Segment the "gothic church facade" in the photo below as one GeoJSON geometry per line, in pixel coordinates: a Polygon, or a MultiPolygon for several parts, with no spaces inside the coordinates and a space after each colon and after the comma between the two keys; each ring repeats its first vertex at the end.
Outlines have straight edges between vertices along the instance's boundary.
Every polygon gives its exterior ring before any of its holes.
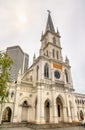
{"type": "Polygon", "coordinates": [[[21,122],[25,121],[28,122],[32,122],[41,124],[45,123],[49,123],[70,122],[78,122],[81,118],[82,116],[84,119],[85,113],[85,95],[79,94],[75,94],[71,75],[71,67],[69,63],[69,59],[66,57],[65,61],[63,61],[62,50],[60,39],[61,37],[59,31],[56,32],[53,23],[51,16],[49,11],[45,32],[41,38],[41,47],[40,49],[38,58],[37,59],[34,55],[33,62],[33,63],[23,75],[19,74],[18,76],[17,83],[14,83],[8,84],[9,88],[9,103],[2,104],[1,121],[17,122],[21,122]]]}

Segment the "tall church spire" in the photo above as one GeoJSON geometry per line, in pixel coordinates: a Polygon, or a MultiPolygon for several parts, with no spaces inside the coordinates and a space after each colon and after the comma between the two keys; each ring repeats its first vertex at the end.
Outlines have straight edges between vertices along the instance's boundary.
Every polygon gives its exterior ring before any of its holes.
{"type": "Polygon", "coordinates": [[[54,26],[52,20],[50,13],[51,13],[50,10],[46,10],[48,11],[48,17],[47,21],[46,28],[45,32],[50,31],[55,32],[54,26]]]}

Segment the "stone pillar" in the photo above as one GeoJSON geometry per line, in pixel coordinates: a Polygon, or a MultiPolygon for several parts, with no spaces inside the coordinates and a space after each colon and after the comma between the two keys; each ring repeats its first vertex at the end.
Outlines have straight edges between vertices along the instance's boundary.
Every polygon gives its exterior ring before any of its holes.
{"type": "Polygon", "coordinates": [[[56,100],[55,96],[56,98],[55,93],[55,88],[53,88],[52,92],[52,96],[53,100],[52,98],[53,104],[52,103],[53,107],[53,121],[54,123],[58,123],[58,118],[57,107],[56,100]]]}
{"type": "Polygon", "coordinates": [[[58,104],[54,103],[53,107],[54,111],[53,109],[54,113],[54,117],[53,115],[54,123],[58,123],[58,116],[57,109],[57,105],[58,104]]]}
{"type": "Polygon", "coordinates": [[[36,119],[35,114],[36,110],[35,112],[35,106],[33,106],[32,110],[33,116],[32,120],[34,123],[36,119]]]}
{"type": "Polygon", "coordinates": [[[71,112],[70,107],[68,94],[68,90],[66,90],[66,94],[65,92],[66,98],[67,108],[67,112],[68,122],[72,122],[71,112]]]}
{"type": "Polygon", "coordinates": [[[77,113],[78,109],[77,111],[77,105],[75,103],[75,97],[74,100],[73,109],[74,115],[74,119],[72,119],[76,122],[80,121],[78,119],[77,113]]]}
{"type": "Polygon", "coordinates": [[[50,118],[49,122],[52,123],[53,123],[53,105],[51,103],[49,108],[50,110],[50,118]]]}
{"type": "Polygon", "coordinates": [[[41,113],[40,117],[41,123],[45,123],[44,110],[44,101],[43,103],[44,95],[44,91],[43,93],[44,86],[42,86],[41,93],[41,109],[40,107],[41,111],[40,115],[41,113]]]}
{"type": "Polygon", "coordinates": [[[63,110],[64,122],[67,122],[68,121],[67,116],[67,107],[65,106],[64,105],[63,110]]]}
{"type": "Polygon", "coordinates": [[[19,122],[18,117],[18,113],[17,115],[18,111],[18,107],[19,103],[18,105],[19,101],[19,96],[20,92],[19,94],[20,88],[19,86],[15,86],[18,88],[16,88],[15,101],[14,107],[14,111],[13,115],[14,113],[13,118],[13,122],[19,122]]]}
{"type": "Polygon", "coordinates": [[[37,90],[38,88],[37,93],[37,116],[36,123],[40,123],[40,116],[41,108],[40,110],[41,103],[40,102],[41,98],[40,87],[39,85],[38,87],[37,90]]]}
{"type": "Polygon", "coordinates": [[[18,114],[19,116],[19,122],[21,122],[22,112],[22,107],[20,107],[19,110],[18,114]]]}
{"type": "Polygon", "coordinates": [[[45,123],[44,112],[44,103],[42,101],[41,106],[41,113],[40,117],[41,123],[45,123]]]}
{"type": "Polygon", "coordinates": [[[67,97],[67,105],[68,117],[68,122],[72,122],[71,113],[69,102],[68,98],[68,94],[67,97]]]}
{"type": "Polygon", "coordinates": [[[54,74],[54,70],[52,68],[52,70],[51,74],[52,72],[51,76],[53,83],[55,81],[54,74]]]}
{"type": "Polygon", "coordinates": [[[40,123],[40,88],[38,88],[37,99],[37,121],[36,119],[37,123],[40,123]]]}

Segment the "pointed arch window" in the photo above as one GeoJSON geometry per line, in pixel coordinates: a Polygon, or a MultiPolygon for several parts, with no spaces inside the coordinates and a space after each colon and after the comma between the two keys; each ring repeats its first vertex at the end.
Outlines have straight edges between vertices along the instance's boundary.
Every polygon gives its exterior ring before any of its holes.
{"type": "Polygon", "coordinates": [[[44,67],[44,76],[47,78],[49,78],[49,67],[47,63],[46,63],[44,67]]]}
{"type": "Polygon", "coordinates": [[[56,39],[57,38],[53,37],[53,44],[57,45],[56,44],[56,39]]]}
{"type": "Polygon", "coordinates": [[[56,51],[56,56],[58,60],[59,58],[59,51],[56,51]]]}
{"type": "Polygon", "coordinates": [[[47,49],[46,54],[48,57],[48,51],[47,49]]]}
{"type": "Polygon", "coordinates": [[[60,114],[60,106],[59,103],[57,107],[59,108],[57,108],[58,110],[58,117],[62,116],[60,114]]]}
{"type": "Polygon", "coordinates": [[[68,79],[68,73],[66,69],[65,70],[65,75],[67,84],[69,80],[68,79]]]}
{"type": "Polygon", "coordinates": [[[53,58],[55,58],[55,50],[54,49],[52,50],[53,58]]]}
{"type": "Polygon", "coordinates": [[[39,67],[38,65],[36,69],[37,73],[36,71],[37,75],[36,78],[38,81],[39,73],[39,67]]]}

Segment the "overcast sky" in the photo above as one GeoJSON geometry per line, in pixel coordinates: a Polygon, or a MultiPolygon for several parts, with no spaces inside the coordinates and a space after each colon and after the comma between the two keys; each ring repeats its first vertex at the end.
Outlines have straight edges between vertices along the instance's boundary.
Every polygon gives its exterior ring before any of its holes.
{"type": "Polygon", "coordinates": [[[48,16],[47,9],[51,10],[51,14],[52,18],[55,28],[56,31],[58,26],[58,28],[61,36],[61,43],[63,50],[63,57],[68,56],[71,65],[72,75],[73,82],[76,92],[80,92],[85,94],[85,0],[0,0],[0,50],[4,50],[7,47],[16,45],[20,45],[24,52],[28,53],[30,57],[30,65],[32,62],[32,58],[35,52],[36,56],[38,56],[39,52],[40,44],[41,46],[40,40],[42,32],[43,31],[44,32],[47,20],[47,14],[48,16]]]}

